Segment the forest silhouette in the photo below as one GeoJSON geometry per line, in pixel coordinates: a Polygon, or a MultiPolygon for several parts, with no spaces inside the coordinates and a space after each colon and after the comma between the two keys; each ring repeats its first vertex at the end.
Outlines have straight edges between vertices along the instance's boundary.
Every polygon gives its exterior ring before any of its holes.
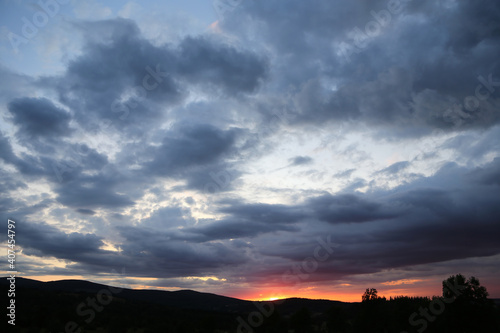
{"type": "MultiPolygon", "coordinates": [[[[431,297],[414,297],[402,296],[386,298],[378,295],[376,288],[367,288],[359,303],[294,298],[267,302],[251,302],[217,295],[187,291],[170,292],[162,291],[120,289],[112,296],[101,297],[108,286],[83,281],[71,280],[47,282],[18,278],[16,293],[17,314],[16,326],[8,329],[13,332],[46,333],[74,332],[111,333],[150,333],[154,332],[191,333],[307,333],[314,332],[337,333],[362,333],[458,332],[471,333],[500,332],[500,313],[499,302],[488,298],[487,289],[474,277],[467,278],[459,274],[442,281],[442,295],[431,297]],[[102,303],[96,302],[96,294],[102,303]]],[[[2,288],[6,288],[5,278],[1,280],[2,288]]]]}

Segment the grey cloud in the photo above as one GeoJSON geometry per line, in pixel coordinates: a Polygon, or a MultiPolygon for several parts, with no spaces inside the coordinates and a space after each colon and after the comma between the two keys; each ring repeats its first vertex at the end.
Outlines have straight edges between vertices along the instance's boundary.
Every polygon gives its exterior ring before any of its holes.
{"type": "Polygon", "coordinates": [[[23,246],[26,255],[39,255],[48,257],[52,256],[63,259],[78,261],[89,254],[98,254],[103,250],[99,250],[100,246],[104,245],[101,238],[93,234],[71,233],[67,234],[61,231],[56,228],[45,223],[22,222],[15,227],[19,229],[19,239],[23,246]]]}
{"type": "Polygon", "coordinates": [[[307,216],[300,207],[291,207],[283,205],[255,204],[249,204],[232,200],[230,201],[224,201],[218,211],[227,216],[219,220],[204,220],[196,226],[183,229],[181,234],[176,237],[202,242],[217,240],[251,238],[261,235],[280,231],[295,232],[299,230],[296,224],[307,216]]]}
{"type": "Polygon", "coordinates": [[[294,233],[300,230],[300,224],[309,221],[320,221],[333,224],[356,223],[393,219],[401,214],[400,210],[353,195],[346,194],[338,195],[325,194],[308,200],[297,206],[261,204],[249,204],[233,200],[220,203],[224,204],[217,210],[227,215],[223,219],[215,221],[208,221],[198,226],[184,229],[177,237],[205,242],[205,241],[212,240],[246,238],[281,231],[294,233]]]}
{"type": "Polygon", "coordinates": [[[479,167],[469,173],[469,177],[474,180],[481,184],[488,185],[495,185],[500,186],[500,157],[496,157],[491,163],[488,167],[479,167]]]}
{"type": "Polygon", "coordinates": [[[58,91],[60,101],[72,109],[79,124],[89,130],[100,124],[104,118],[111,126],[135,135],[142,135],[143,127],[164,118],[166,114],[165,107],[177,106],[188,94],[188,84],[198,84],[210,93],[220,88],[231,93],[248,93],[254,91],[266,77],[267,67],[265,60],[252,53],[221,44],[207,37],[187,37],[177,45],[169,45],[155,46],[144,38],[133,21],[121,19],[103,21],[78,23],[78,27],[83,30],[89,30],[85,33],[87,44],[84,51],[80,56],[70,62],[64,75],[59,77],[46,77],[41,79],[40,83],[53,87],[58,91]]]}
{"type": "Polygon", "coordinates": [[[41,137],[53,137],[68,136],[71,132],[69,125],[71,117],[67,112],[57,107],[49,100],[45,98],[21,98],[13,100],[9,103],[8,108],[12,116],[12,120],[19,128],[20,133],[30,139],[35,139],[41,137]]]}
{"type": "Polygon", "coordinates": [[[497,139],[500,134],[500,127],[498,125],[486,132],[470,131],[453,137],[444,142],[440,148],[445,149],[451,149],[460,153],[461,156],[472,161],[480,159],[487,155],[495,152],[500,149],[500,143],[497,139]]]}
{"type": "Polygon", "coordinates": [[[397,211],[375,201],[364,199],[358,195],[344,194],[339,195],[326,195],[315,198],[309,200],[308,205],[313,211],[313,216],[323,221],[335,224],[338,223],[346,223],[353,222],[357,223],[396,218],[399,214],[397,211]]]}
{"type": "Polygon", "coordinates": [[[9,139],[0,132],[0,156],[4,162],[11,164],[15,164],[14,163],[17,159],[12,149],[9,139]]]}
{"type": "Polygon", "coordinates": [[[24,189],[28,188],[27,184],[23,182],[12,177],[6,171],[2,170],[0,170],[0,193],[8,193],[15,190],[20,188],[24,189]]]}
{"type": "Polygon", "coordinates": [[[44,174],[47,172],[41,164],[40,160],[33,156],[23,153],[21,157],[19,157],[15,154],[13,150],[9,139],[0,132],[0,157],[5,163],[13,165],[17,168],[18,171],[25,175],[30,176],[39,176],[44,174]]]}
{"type": "Polygon", "coordinates": [[[383,169],[376,172],[375,173],[375,174],[379,174],[394,175],[399,173],[407,168],[411,165],[411,163],[407,161],[400,161],[402,162],[398,162],[394,163],[386,168],[383,169]]]}
{"type": "Polygon", "coordinates": [[[24,253],[28,256],[54,257],[74,261],[65,268],[73,272],[92,273],[112,272],[116,268],[121,269],[134,276],[181,277],[211,274],[218,274],[220,270],[229,265],[237,265],[245,263],[247,259],[242,251],[229,249],[228,245],[220,243],[192,244],[174,240],[167,234],[143,227],[118,227],[119,234],[127,240],[119,245],[121,253],[107,251],[99,248],[104,245],[103,239],[93,234],[72,233],[68,234],[52,226],[42,223],[23,222],[19,229],[19,241],[23,243],[24,253]]]}
{"type": "MultiPolygon", "coordinates": [[[[499,59],[495,56],[500,51],[497,32],[500,5],[494,0],[479,3],[469,0],[454,3],[446,6],[434,1],[404,2],[398,13],[389,14],[387,1],[348,1],[304,3],[300,1],[287,1],[286,11],[279,1],[256,2],[246,3],[222,23],[226,29],[237,32],[244,38],[254,33],[263,36],[263,43],[278,54],[288,54],[288,58],[276,58],[273,63],[277,80],[283,79],[283,93],[290,83],[302,88],[295,96],[295,109],[291,109],[293,123],[299,126],[309,124],[361,122],[381,128],[390,135],[412,137],[426,135],[436,128],[451,131],[490,127],[500,121],[498,86],[492,86],[493,90],[472,112],[465,97],[475,97],[476,87],[481,84],[477,77],[482,76],[484,81],[491,73],[495,79],[500,75],[499,59]],[[366,35],[365,29],[368,22],[383,25],[376,36],[366,35]],[[340,47],[343,42],[358,50],[347,57],[340,47]],[[374,16],[382,11],[391,16],[387,23],[374,16]],[[310,58],[315,58],[314,65],[293,66],[297,63],[307,63],[310,58]],[[355,36],[355,28],[359,28],[364,37],[355,36]],[[456,61],[450,62],[450,56],[456,61]]],[[[487,87],[482,87],[481,93],[488,93],[487,87]]]]}
{"type": "Polygon", "coordinates": [[[270,224],[275,223],[294,223],[304,218],[305,214],[298,208],[291,207],[284,205],[256,204],[247,204],[230,200],[232,201],[221,202],[225,205],[219,208],[220,212],[227,214],[235,218],[251,221],[262,222],[270,224]]]}
{"type": "Polygon", "coordinates": [[[225,165],[224,160],[236,152],[236,143],[240,130],[236,128],[222,130],[209,125],[195,124],[177,124],[171,131],[167,132],[160,146],[150,148],[146,155],[151,159],[143,164],[143,170],[153,175],[165,177],[181,177],[187,179],[187,187],[203,191],[207,184],[216,183],[221,190],[226,190],[230,188],[231,183],[238,175],[238,171],[233,171],[231,165],[225,165]],[[224,182],[223,187],[218,182],[224,182]]]}
{"type": "Polygon", "coordinates": [[[85,209],[81,208],[83,209],[77,209],[76,211],[81,214],[88,215],[95,215],[96,213],[96,212],[90,209],[85,209]]]}
{"type": "Polygon", "coordinates": [[[230,250],[228,246],[222,243],[215,243],[199,244],[182,242],[174,239],[168,233],[155,231],[151,229],[131,227],[118,227],[119,233],[128,241],[120,245],[123,250],[124,257],[141,258],[141,262],[130,268],[137,272],[140,276],[150,276],[175,277],[204,275],[213,274],[228,265],[237,265],[245,263],[247,260],[243,252],[230,250]]]}
{"type": "MultiPolygon", "coordinates": [[[[498,159],[484,167],[470,170],[452,164],[446,165],[434,176],[420,179],[416,182],[401,186],[393,190],[379,190],[373,193],[350,195],[324,195],[310,199],[302,204],[292,206],[272,205],[255,205],[232,202],[229,210],[223,210],[229,215],[223,220],[199,228],[196,232],[205,234],[205,240],[237,237],[241,239],[252,238],[253,247],[267,244],[265,254],[301,261],[312,254],[313,248],[306,246],[301,251],[292,251],[282,243],[272,244],[262,243],[264,238],[255,236],[280,230],[280,224],[289,221],[288,226],[299,226],[314,220],[329,222],[329,224],[317,225],[310,231],[319,236],[331,233],[333,242],[339,245],[332,256],[335,260],[322,264],[316,275],[309,277],[313,280],[327,280],[335,276],[339,278],[343,276],[379,272],[386,269],[498,254],[500,250],[500,244],[495,237],[498,232],[497,218],[500,212],[497,199],[500,189],[497,180],[498,159]],[[252,221],[258,232],[247,227],[246,221],[252,221]],[[364,222],[364,229],[359,229],[353,222],[364,222]],[[292,212],[296,218],[290,220],[287,214],[292,212]],[[266,221],[264,226],[257,221],[266,221]]],[[[297,230],[286,230],[280,240],[295,239],[297,230]]],[[[301,240],[307,245],[307,238],[315,247],[317,242],[303,234],[301,240]]],[[[284,273],[278,269],[276,275],[284,273]]]]}
{"type": "Polygon", "coordinates": [[[242,174],[235,164],[223,161],[222,160],[208,165],[201,166],[183,175],[186,180],[186,186],[179,189],[180,190],[185,188],[200,191],[207,195],[222,192],[231,191],[237,188],[239,184],[239,178],[242,174]]]}
{"type": "Polygon", "coordinates": [[[169,228],[176,227],[185,226],[194,222],[190,215],[190,211],[179,207],[173,206],[174,207],[169,206],[158,209],[152,212],[149,218],[141,221],[141,226],[149,227],[160,230],[165,230],[169,228]]]}
{"type": "Polygon", "coordinates": [[[117,188],[125,180],[119,175],[114,175],[102,172],[94,176],[80,176],[77,178],[69,180],[62,184],[55,186],[54,191],[57,195],[57,200],[64,205],[71,207],[87,209],[98,208],[119,208],[133,205],[134,202],[129,195],[118,193],[117,188]]]}
{"type": "Polygon", "coordinates": [[[313,162],[313,160],[311,157],[307,156],[297,156],[288,160],[290,162],[292,166],[297,166],[309,164],[313,162]]]}
{"type": "Polygon", "coordinates": [[[236,220],[226,219],[228,220],[219,221],[206,225],[185,229],[186,234],[179,237],[200,242],[205,242],[215,240],[240,239],[243,238],[253,238],[260,235],[282,231],[295,232],[299,230],[296,226],[290,225],[283,223],[264,223],[260,221],[246,220],[236,220]]]}
{"type": "Polygon", "coordinates": [[[343,190],[344,193],[352,193],[361,188],[371,185],[373,181],[369,183],[364,179],[360,178],[356,178],[348,184],[343,190]]]}
{"type": "Polygon", "coordinates": [[[253,92],[267,75],[267,65],[265,60],[261,59],[250,53],[245,54],[230,46],[220,45],[215,45],[205,38],[186,38],[180,45],[180,56],[179,73],[193,82],[202,82],[206,84],[222,86],[228,93],[249,92],[253,92]]]}
{"type": "Polygon", "coordinates": [[[357,170],[355,169],[349,169],[336,173],[335,176],[337,178],[348,178],[357,170]]]}

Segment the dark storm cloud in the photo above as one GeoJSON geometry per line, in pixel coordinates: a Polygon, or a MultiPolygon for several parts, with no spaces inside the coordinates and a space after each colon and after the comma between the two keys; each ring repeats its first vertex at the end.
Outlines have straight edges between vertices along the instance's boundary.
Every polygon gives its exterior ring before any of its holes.
{"type": "Polygon", "coordinates": [[[229,153],[233,147],[237,133],[236,129],[224,131],[209,125],[183,125],[173,131],[168,133],[161,145],[152,151],[153,160],[146,164],[146,170],[154,174],[168,176],[172,176],[189,168],[213,163],[217,161],[224,155],[229,153]]]}
{"type": "Polygon", "coordinates": [[[58,90],[60,102],[71,108],[80,124],[87,129],[102,125],[102,119],[107,120],[110,125],[137,135],[141,134],[142,127],[149,125],[165,116],[165,107],[177,105],[189,94],[190,85],[198,85],[211,93],[219,89],[232,93],[249,93],[255,90],[266,76],[267,70],[266,61],[253,53],[236,49],[231,46],[221,44],[207,37],[187,37],[177,45],[169,45],[155,46],[143,37],[133,21],[120,19],[87,23],[76,24],[84,33],[87,43],[82,54],[70,62],[64,75],[60,77],[44,77],[40,82],[53,87],[58,90]]]}
{"type": "Polygon", "coordinates": [[[238,178],[243,174],[241,172],[234,163],[224,162],[222,159],[211,164],[200,166],[190,170],[188,173],[182,173],[187,183],[178,190],[189,189],[201,191],[205,194],[212,194],[220,192],[232,191],[238,187],[239,183],[238,178]]]}
{"type": "Polygon", "coordinates": [[[313,216],[320,220],[334,224],[339,223],[348,223],[353,222],[358,223],[395,218],[398,214],[393,210],[375,201],[369,200],[355,195],[347,194],[342,194],[338,195],[326,195],[315,198],[309,200],[307,207],[313,210],[313,216]]]}
{"type": "Polygon", "coordinates": [[[251,221],[255,221],[267,223],[295,223],[306,216],[299,209],[283,205],[257,204],[247,204],[234,201],[228,201],[218,210],[221,212],[230,215],[235,218],[251,221]]]}
{"type": "Polygon", "coordinates": [[[10,164],[14,164],[16,162],[17,158],[13,152],[9,139],[0,132],[0,158],[5,162],[10,164]]]}
{"type": "Polygon", "coordinates": [[[292,166],[296,166],[309,164],[313,162],[313,160],[311,157],[307,156],[297,156],[288,160],[290,162],[292,166]]]}
{"type": "Polygon", "coordinates": [[[95,211],[88,209],[77,209],[76,211],[81,214],[88,215],[95,215],[96,213],[95,211]]]}
{"type": "Polygon", "coordinates": [[[126,181],[121,175],[113,174],[111,169],[93,176],[79,175],[75,179],[71,179],[54,187],[54,192],[58,194],[57,200],[64,205],[70,207],[89,209],[94,208],[117,208],[134,205],[134,202],[128,194],[120,194],[118,188],[122,183],[126,181]]]}
{"type": "Polygon", "coordinates": [[[183,227],[195,223],[195,220],[191,217],[191,213],[189,209],[184,209],[180,207],[174,206],[167,206],[154,211],[151,214],[148,219],[141,220],[141,226],[164,231],[164,230],[168,230],[171,228],[183,227]]]}
{"type": "Polygon", "coordinates": [[[10,192],[20,188],[25,189],[29,188],[28,187],[24,182],[14,179],[9,174],[9,173],[4,170],[0,169],[0,193],[4,193],[7,194],[10,192]]]}
{"type": "Polygon", "coordinates": [[[457,12],[457,20],[451,20],[447,22],[451,32],[451,36],[448,44],[458,52],[462,51],[466,52],[477,47],[482,43],[486,41],[498,41],[500,37],[497,32],[500,28],[500,23],[498,19],[500,16],[500,8],[496,1],[487,1],[480,3],[473,1],[464,1],[459,4],[460,6],[457,12]]]}
{"type": "Polygon", "coordinates": [[[394,191],[381,191],[371,194],[381,199],[384,207],[398,214],[393,219],[384,221],[362,233],[348,229],[332,232],[332,240],[340,245],[335,254],[335,262],[322,268],[325,277],[331,272],[337,272],[340,267],[351,275],[362,269],[366,273],[378,272],[384,269],[401,267],[475,257],[494,255],[500,253],[500,244],[496,236],[500,231],[500,227],[497,222],[500,215],[499,202],[500,188],[496,182],[483,183],[483,177],[496,177],[499,167],[498,159],[484,167],[470,170],[452,164],[444,166],[436,175],[408,185],[401,186],[394,191]],[[433,188],[439,185],[439,189],[433,188]]]}
{"type": "Polygon", "coordinates": [[[306,216],[300,207],[291,207],[283,205],[255,204],[248,204],[236,201],[227,201],[218,211],[227,215],[226,218],[216,221],[203,221],[196,226],[184,229],[180,237],[189,237],[193,240],[204,242],[212,240],[217,240],[247,238],[253,238],[259,235],[281,231],[295,232],[300,230],[295,224],[305,218],[306,216]]]}
{"type": "Polygon", "coordinates": [[[237,128],[231,128],[224,130],[207,124],[187,123],[180,123],[173,126],[164,136],[159,146],[150,147],[141,154],[139,160],[142,166],[141,173],[162,177],[181,179],[186,179],[186,185],[181,187],[210,193],[232,190],[241,172],[227,159],[236,157],[240,152],[239,138],[244,134],[244,130],[237,128]]]}
{"type": "Polygon", "coordinates": [[[19,129],[18,134],[25,136],[27,140],[42,137],[55,137],[66,136],[70,134],[69,122],[71,117],[67,112],[55,106],[50,100],[43,98],[22,98],[16,99],[9,103],[8,108],[11,114],[13,123],[17,125],[19,129]]]}
{"type": "Polygon", "coordinates": [[[16,231],[19,231],[19,241],[22,242],[24,251],[26,255],[38,255],[78,261],[90,254],[96,255],[100,253],[99,247],[104,245],[101,238],[93,234],[84,234],[75,232],[67,234],[56,228],[45,223],[37,223],[28,222],[24,223],[20,223],[16,225],[16,231]]]}
{"type": "Polygon", "coordinates": [[[4,180],[3,176],[0,182],[0,193],[3,193],[2,198],[0,198],[0,213],[2,218],[9,212],[10,212],[15,209],[16,205],[16,201],[12,198],[7,196],[8,192],[13,190],[17,188],[15,187],[11,187],[14,185],[11,183],[9,184],[8,180],[4,180]]]}
{"type": "MultiPolygon", "coordinates": [[[[283,3],[278,0],[265,1],[267,2],[253,1],[245,2],[234,12],[226,17],[222,23],[223,27],[229,28],[242,34],[254,32],[250,28],[253,22],[259,24],[265,33],[260,38],[276,46],[280,52],[295,59],[302,58],[320,50],[327,50],[329,45],[325,42],[342,38],[344,33],[350,30],[357,25],[364,25],[370,18],[370,8],[382,8],[386,5],[387,1],[317,1],[313,3],[294,0],[283,3]]],[[[302,62],[302,68],[310,71],[310,64],[302,62]]],[[[288,69],[292,72],[301,66],[288,69]]]]}
{"type": "Polygon", "coordinates": [[[55,106],[54,102],[47,99],[19,98],[11,101],[9,105],[11,119],[19,128],[19,133],[30,138],[19,143],[36,149],[38,154],[15,155],[8,140],[2,137],[1,149],[5,151],[2,159],[15,166],[22,174],[46,178],[53,182],[59,202],[71,207],[85,209],[97,207],[122,207],[132,205],[136,197],[116,193],[118,182],[99,171],[109,164],[107,157],[84,144],[74,144],[69,141],[57,142],[48,139],[60,136],[70,136],[69,122],[74,120],[85,132],[87,141],[92,140],[102,131],[121,129],[120,135],[138,138],[133,144],[125,145],[119,155],[122,170],[136,163],[142,166],[141,172],[134,172],[132,179],[126,177],[119,180],[129,185],[145,180],[144,171],[149,175],[173,177],[186,180],[186,188],[204,191],[215,182],[218,191],[231,191],[240,172],[223,159],[234,152],[238,129],[223,130],[207,124],[189,125],[191,116],[182,127],[168,133],[160,146],[149,150],[153,156],[145,156],[149,142],[141,141],[149,139],[146,133],[159,131],[154,125],[166,117],[170,107],[177,105],[189,94],[190,87],[196,85],[210,93],[220,89],[232,94],[254,92],[267,74],[266,60],[253,53],[222,44],[207,36],[186,38],[177,45],[155,46],[145,39],[133,21],[119,19],[105,21],[76,23],[76,28],[83,30],[85,45],[83,53],[71,60],[62,76],[43,77],[37,81],[40,86],[55,89],[58,94],[58,102],[70,109],[70,114],[55,106]],[[230,174],[231,181],[221,186],[217,181],[222,177],[221,173],[230,174]],[[87,175],[88,171],[93,171],[93,176],[87,175]]]}
{"type": "MultiPolygon", "coordinates": [[[[125,267],[126,261],[130,262],[129,258],[120,256],[113,252],[100,249],[104,245],[103,238],[91,233],[81,233],[75,232],[67,233],[53,226],[43,223],[34,223],[29,221],[16,218],[17,222],[16,227],[19,243],[23,243],[23,254],[28,258],[46,257],[67,260],[73,262],[67,264],[64,270],[54,269],[53,272],[58,272],[63,275],[68,273],[68,269],[73,274],[98,274],[103,272],[108,273],[112,272],[115,267],[125,267]]],[[[26,272],[32,272],[32,274],[41,274],[36,266],[27,265],[23,265],[26,272]]],[[[50,272],[43,270],[43,274],[50,274],[50,272]]]]}
{"type": "MultiPolygon", "coordinates": [[[[488,256],[500,253],[500,245],[496,236],[500,230],[498,225],[500,189],[497,179],[500,163],[498,159],[480,168],[466,169],[455,164],[446,164],[436,175],[401,186],[393,190],[380,190],[363,194],[326,194],[308,199],[296,205],[251,204],[232,200],[220,203],[218,211],[226,215],[219,221],[199,221],[197,226],[178,229],[174,226],[185,224],[184,213],[175,209],[162,210],[143,225],[134,227],[117,227],[121,235],[127,240],[119,245],[123,252],[119,255],[99,255],[94,258],[80,257],[75,268],[98,272],[113,262],[127,263],[127,270],[139,276],[156,276],[173,277],[220,272],[228,265],[246,264],[252,271],[252,265],[240,250],[264,247],[259,253],[263,256],[287,258],[293,261],[299,261],[311,256],[316,245],[315,236],[331,235],[331,241],[339,245],[332,256],[335,260],[322,263],[315,274],[310,277],[310,281],[329,280],[357,274],[375,273],[388,269],[474,257],[488,256]],[[251,240],[252,248],[237,246],[238,252],[228,244],[211,242],[231,239],[251,240]],[[267,243],[262,236],[280,232],[280,242],[267,243]],[[365,222],[362,233],[353,223],[365,222]],[[293,252],[288,244],[295,244],[293,252]],[[301,231],[306,225],[308,233],[301,231]],[[142,258],[134,261],[129,258],[142,258]]],[[[45,253],[55,253],[57,249],[46,248],[41,244],[29,245],[45,253]]],[[[282,265],[275,268],[275,278],[279,279],[288,266],[282,265]]],[[[90,251],[100,243],[92,239],[91,244],[85,251],[90,251]]],[[[58,235],[64,238],[80,240],[81,235],[68,236],[58,235]]],[[[249,273],[248,280],[258,279],[258,273],[249,273]]]]}
{"type": "Polygon", "coordinates": [[[175,64],[175,57],[169,48],[159,48],[154,46],[142,37],[134,22],[122,19],[78,24],[86,33],[87,44],[83,54],[70,62],[63,77],[45,77],[42,82],[47,82],[52,85],[58,90],[60,101],[74,110],[76,118],[83,127],[90,128],[88,122],[96,122],[100,123],[102,119],[110,119],[112,125],[122,129],[133,128],[136,123],[147,123],[153,119],[158,119],[161,114],[158,106],[150,106],[147,101],[162,102],[169,104],[178,102],[182,95],[179,87],[171,76],[171,71],[175,64]],[[128,97],[120,97],[128,92],[128,97]]]}
{"type": "Polygon", "coordinates": [[[230,31],[237,31],[245,38],[255,34],[263,36],[263,42],[278,54],[287,54],[287,58],[277,57],[273,65],[276,80],[283,80],[283,89],[291,83],[301,88],[295,96],[295,107],[289,111],[294,115],[289,119],[295,124],[332,122],[361,121],[391,130],[385,135],[410,136],[421,136],[436,128],[447,130],[459,130],[489,127],[499,122],[500,88],[500,62],[496,56],[500,51],[499,34],[500,4],[494,0],[482,2],[469,0],[444,4],[432,1],[318,1],[311,3],[297,0],[287,1],[286,7],[279,1],[251,1],[244,4],[222,23],[230,31]],[[298,62],[304,66],[294,66],[298,62]]]}
{"type": "Polygon", "coordinates": [[[252,54],[244,54],[230,46],[215,45],[205,38],[186,38],[180,45],[180,56],[179,73],[184,76],[193,83],[200,82],[223,87],[227,92],[233,94],[241,92],[253,92],[259,85],[260,81],[266,77],[267,73],[267,66],[265,61],[252,54]]]}
{"type": "MultiPolygon", "coordinates": [[[[331,235],[331,241],[338,245],[333,256],[334,260],[322,264],[311,280],[320,280],[356,274],[375,273],[387,269],[475,257],[490,256],[500,253],[500,245],[496,236],[500,230],[497,221],[500,214],[500,190],[498,178],[500,163],[498,158],[486,166],[470,170],[453,164],[446,165],[435,175],[399,187],[393,190],[380,190],[363,194],[335,195],[327,194],[309,199],[298,205],[261,205],[232,202],[219,210],[227,215],[222,220],[184,230],[175,236],[186,239],[194,234],[204,235],[202,238],[191,238],[192,241],[207,241],[217,239],[251,239],[254,247],[264,246],[263,254],[299,261],[311,256],[317,243],[313,235],[320,236],[331,235]],[[266,243],[261,236],[281,230],[279,243],[266,243]],[[309,237],[301,232],[301,246],[295,245],[300,228],[308,225],[309,237]],[[354,222],[364,222],[364,229],[356,228],[354,222]],[[288,240],[295,244],[293,252],[286,244],[288,240]]],[[[277,269],[275,274],[282,274],[283,270],[277,269]]]]}
{"type": "Polygon", "coordinates": [[[303,204],[293,206],[264,204],[250,204],[233,200],[226,202],[217,210],[221,213],[225,213],[226,217],[217,221],[205,221],[197,226],[183,229],[181,234],[176,236],[179,237],[199,241],[245,238],[253,238],[259,235],[282,231],[294,233],[300,231],[299,223],[307,221],[319,221],[334,224],[357,223],[391,219],[401,214],[399,209],[354,195],[334,195],[326,194],[306,200],[303,204]]]}
{"type": "Polygon", "coordinates": [[[15,166],[18,171],[27,176],[35,176],[37,177],[46,174],[46,171],[40,160],[34,156],[23,153],[21,157],[18,157],[14,152],[11,144],[9,139],[0,132],[0,158],[6,163],[15,166]]]}
{"type": "Polygon", "coordinates": [[[125,243],[117,244],[121,249],[120,253],[107,251],[99,248],[105,245],[102,238],[90,233],[86,234],[74,232],[66,233],[52,226],[42,223],[35,223],[24,221],[19,226],[19,240],[23,245],[23,253],[28,256],[54,257],[60,259],[70,260],[74,262],[65,267],[75,273],[97,274],[104,272],[108,273],[117,267],[125,270],[127,274],[138,276],[179,277],[203,275],[218,272],[227,265],[237,265],[248,261],[242,251],[236,251],[221,243],[191,244],[181,241],[174,240],[167,234],[143,227],[118,227],[121,236],[125,239],[125,243]]]}
{"type": "Polygon", "coordinates": [[[486,133],[482,132],[466,132],[451,138],[444,142],[440,148],[453,150],[460,153],[463,157],[471,160],[471,161],[479,159],[488,154],[494,153],[500,150],[500,141],[497,139],[500,135],[500,126],[497,126],[486,133]]]}
{"type": "Polygon", "coordinates": [[[235,265],[242,264],[248,260],[242,251],[237,251],[222,243],[214,243],[199,244],[176,240],[171,234],[155,230],[142,227],[118,227],[120,234],[127,241],[119,246],[123,250],[122,255],[126,258],[134,258],[127,266],[127,270],[133,270],[140,276],[150,276],[173,277],[204,275],[213,273],[228,265],[235,265]],[[142,260],[135,260],[140,257],[142,260]]]}
{"type": "Polygon", "coordinates": [[[483,185],[489,185],[493,187],[500,186],[500,158],[496,157],[489,165],[478,167],[472,170],[466,175],[468,179],[483,185]]]}
{"type": "MultiPolygon", "coordinates": [[[[149,142],[141,141],[149,139],[147,132],[159,132],[155,125],[166,119],[169,109],[185,99],[194,85],[209,93],[223,91],[229,94],[253,93],[267,76],[267,61],[254,53],[221,43],[207,35],[182,39],[178,44],[155,46],[144,38],[133,21],[118,19],[104,21],[74,23],[75,27],[82,32],[85,42],[84,51],[69,62],[64,75],[43,77],[37,81],[42,87],[55,89],[59,102],[71,110],[69,114],[57,107],[48,99],[19,98],[11,102],[9,108],[14,123],[33,138],[27,143],[45,156],[16,156],[7,141],[5,159],[23,173],[47,178],[56,183],[55,190],[61,203],[72,207],[86,209],[90,207],[121,207],[133,204],[133,198],[115,192],[116,182],[100,173],[91,177],[82,175],[89,170],[98,172],[109,163],[107,157],[85,145],[71,144],[67,142],[41,144],[32,137],[51,137],[71,134],[68,125],[73,118],[85,132],[87,141],[104,131],[119,129],[119,134],[139,139],[127,145],[118,154],[123,169],[136,163],[144,167],[133,174],[135,181],[144,181],[144,172],[157,176],[175,177],[186,180],[186,188],[204,190],[215,182],[219,191],[231,191],[240,172],[223,159],[232,153],[238,129],[223,130],[207,124],[189,125],[193,117],[188,116],[183,126],[167,133],[159,147],[148,149],[153,156],[145,156],[149,142]],[[231,174],[231,181],[221,186],[214,179],[222,178],[221,173],[231,174]]],[[[134,180],[121,178],[130,185],[134,180]]]]}
{"type": "MultiPolygon", "coordinates": [[[[65,205],[73,207],[121,207],[134,204],[127,196],[119,194],[112,190],[117,184],[116,179],[102,174],[91,176],[82,175],[86,172],[100,171],[108,162],[107,157],[90,148],[84,144],[73,144],[52,140],[56,137],[67,134],[69,118],[62,110],[55,108],[50,101],[43,99],[18,99],[9,105],[15,123],[19,125],[20,142],[28,147],[41,138],[51,141],[51,145],[64,154],[62,159],[41,155],[37,156],[22,152],[19,156],[14,153],[12,146],[8,139],[0,133],[0,145],[1,157],[5,163],[13,165],[22,175],[31,179],[45,178],[54,184],[54,190],[58,195],[58,200],[65,205]]],[[[54,152],[53,148],[49,153],[54,152]]]]}
{"type": "Polygon", "coordinates": [[[216,222],[209,225],[186,229],[185,232],[187,233],[186,238],[190,237],[194,241],[205,242],[215,240],[221,240],[247,238],[252,238],[262,234],[273,233],[280,231],[287,231],[291,232],[300,230],[295,226],[282,223],[264,223],[260,221],[248,221],[250,220],[236,221],[226,220],[216,222]]]}

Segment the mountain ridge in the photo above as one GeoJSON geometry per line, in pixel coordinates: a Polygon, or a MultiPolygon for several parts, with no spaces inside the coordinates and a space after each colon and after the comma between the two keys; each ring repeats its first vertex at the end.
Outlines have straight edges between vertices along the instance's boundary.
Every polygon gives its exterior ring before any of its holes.
{"type": "MultiPolygon", "coordinates": [[[[296,311],[306,305],[315,311],[322,312],[333,305],[346,306],[354,303],[330,300],[312,299],[295,297],[270,301],[265,300],[261,301],[253,301],[187,289],[173,291],[163,290],[135,289],[112,286],[85,280],[70,279],[64,280],[46,281],[42,281],[20,277],[16,277],[16,287],[41,290],[46,292],[87,293],[95,294],[102,290],[116,290],[111,294],[115,297],[133,301],[151,303],[182,309],[216,311],[231,313],[242,313],[256,311],[255,302],[269,304],[271,303],[283,310],[287,313],[296,311]]],[[[4,276],[0,281],[0,285],[7,286],[8,282],[4,276]]]]}

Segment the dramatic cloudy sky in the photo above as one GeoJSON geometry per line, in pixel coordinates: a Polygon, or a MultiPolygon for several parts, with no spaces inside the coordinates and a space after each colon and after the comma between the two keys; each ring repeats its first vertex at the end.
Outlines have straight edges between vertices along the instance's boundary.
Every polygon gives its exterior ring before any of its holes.
{"type": "Polygon", "coordinates": [[[23,276],[44,280],[76,278],[136,288],[191,289],[250,299],[296,296],[358,301],[365,288],[374,287],[383,295],[439,295],[441,280],[458,273],[477,276],[494,297],[500,298],[500,3],[496,0],[355,0],[182,0],[156,1],[2,0],[0,11],[0,217],[5,228],[7,217],[17,221],[18,268],[23,276]]]}

